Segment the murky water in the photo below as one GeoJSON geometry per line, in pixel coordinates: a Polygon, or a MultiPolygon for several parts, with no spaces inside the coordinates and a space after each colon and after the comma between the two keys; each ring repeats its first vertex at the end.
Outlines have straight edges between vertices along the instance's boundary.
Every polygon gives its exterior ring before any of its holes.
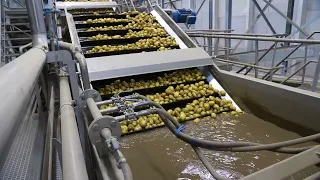
{"type": "MultiPolygon", "coordinates": [[[[126,136],[122,138],[121,144],[123,153],[127,159],[133,173],[134,179],[139,180],[194,180],[198,179],[209,180],[213,179],[209,173],[199,160],[189,145],[176,138],[167,128],[160,128],[158,129],[126,136]]],[[[236,140],[256,142],[265,144],[297,138],[301,136],[291,132],[280,128],[270,123],[257,118],[249,114],[245,114],[236,118],[231,116],[219,115],[217,119],[213,120],[210,118],[204,119],[198,124],[191,122],[186,123],[187,128],[185,132],[198,138],[221,141],[236,140]]],[[[216,151],[202,150],[215,168],[219,173],[232,179],[238,179],[250,174],[289,157],[290,155],[265,151],[236,153],[237,152],[220,152],[216,151]]],[[[316,172],[320,171],[320,167],[311,167],[287,179],[302,179],[316,172]]],[[[303,145],[310,145],[311,143],[303,145]]]]}

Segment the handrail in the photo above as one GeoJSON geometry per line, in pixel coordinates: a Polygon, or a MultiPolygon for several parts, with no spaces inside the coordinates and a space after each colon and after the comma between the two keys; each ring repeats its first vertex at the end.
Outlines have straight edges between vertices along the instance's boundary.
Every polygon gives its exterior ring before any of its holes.
{"type": "MultiPolygon", "coordinates": [[[[275,65],[278,66],[288,58],[297,50],[304,44],[302,43],[301,43],[293,49],[290,53],[279,62],[275,65]]],[[[320,33],[320,31],[314,31],[313,33],[309,35],[306,39],[310,39],[314,34],[320,33]]],[[[270,72],[268,73],[261,78],[263,79],[267,79],[269,78],[269,74],[272,72],[270,72]]],[[[273,72],[274,73],[277,71],[273,72]]]]}
{"type": "Polygon", "coordinates": [[[217,61],[226,62],[232,64],[236,64],[240,65],[247,66],[260,69],[266,70],[270,70],[279,69],[284,68],[280,66],[278,67],[268,68],[266,67],[258,66],[251,64],[239,62],[230,60],[222,59],[214,57],[217,61]]]}
{"type": "Polygon", "coordinates": [[[302,66],[288,77],[279,84],[281,84],[285,83],[287,81],[301,70],[309,64],[312,63],[317,63],[317,61],[311,60],[313,61],[309,61],[302,66]]]}
{"type": "Polygon", "coordinates": [[[213,34],[209,35],[196,35],[190,34],[189,37],[200,37],[217,38],[234,39],[252,40],[264,41],[279,42],[299,43],[316,44],[320,44],[320,40],[313,40],[295,39],[288,39],[280,38],[262,37],[244,37],[240,36],[224,35],[217,35],[213,34]]]}
{"type": "Polygon", "coordinates": [[[190,34],[194,35],[195,34],[201,34],[199,35],[205,34],[212,35],[210,34],[215,35],[228,35],[226,36],[230,35],[243,36],[261,37],[283,37],[287,35],[285,34],[252,34],[236,33],[223,33],[207,32],[202,31],[198,32],[185,32],[189,35],[190,34]]]}

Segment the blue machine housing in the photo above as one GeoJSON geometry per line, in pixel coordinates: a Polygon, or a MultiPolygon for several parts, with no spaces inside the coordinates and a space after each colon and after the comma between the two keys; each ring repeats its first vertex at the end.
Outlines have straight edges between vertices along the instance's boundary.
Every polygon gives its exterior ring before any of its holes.
{"type": "Polygon", "coordinates": [[[196,22],[196,12],[195,12],[190,9],[179,9],[175,10],[172,10],[171,15],[172,19],[177,23],[178,23],[195,24],[196,22]]]}

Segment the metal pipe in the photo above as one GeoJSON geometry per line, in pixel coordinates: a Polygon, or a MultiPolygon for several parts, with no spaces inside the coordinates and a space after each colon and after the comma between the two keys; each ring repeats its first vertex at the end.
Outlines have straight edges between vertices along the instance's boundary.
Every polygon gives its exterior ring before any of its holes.
{"type": "Polygon", "coordinates": [[[266,0],[262,0],[272,8],[279,14],[284,18],[285,18],[287,22],[288,22],[297,28],[297,30],[298,30],[302,33],[307,37],[310,36],[301,28],[300,27],[300,26],[295,23],[283,13],[273,5],[269,2],[266,0]]]}
{"type": "Polygon", "coordinates": [[[218,58],[214,58],[218,61],[225,62],[232,64],[244,65],[243,66],[251,67],[264,70],[268,70],[271,71],[269,70],[279,69],[283,67],[274,67],[270,68],[259,66],[258,66],[251,64],[240,62],[229,60],[222,59],[218,58]]]}
{"type": "MultiPolygon", "coordinates": [[[[259,41],[256,40],[255,43],[255,65],[258,65],[259,63],[258,59],[259,57],[259,45],[258,47],[259,41]]],[[[255,78],[258,78],[258,68],[255,68],[255,78]]]]}
{"type": "Polygon", "coordinates": [[[301,67],[297,70],[284,80],[279,84],[283,84],[284,83],[296,74],[302,69],[304,69],[308,64],[313,63],[317,63],[317,61],[309,61],[306,63],[301,67]]]}
{"type": "Polygon", "coordinates": [[[88,98],[87,100],[87,104],[91,114],[93,118],[93,119],[97,119],[101,117],[102,117],[102,115],[99,110],[93,98],[88,98]]]}
{"type": "Polygon", "coordinates": [[[110,178],[108,174],[107,170],[104,164],[100,158],[97,150],[95,145],[92,145],[94,154],[97,160],[98,165],[102,176],[103,180],[110,180],[110,178]]]}
{"type": "Polygon", "coordinates": [[[204,37],[219,38],[234,39],[251,40],[269,41],[274,42],[283,42],[298,43],[315,44],[320,44],[320,41],[318,40],[313,40],[295,39],[286,39],[280,38],[262,37],[251,37],[233,36],[229,36],[217,35],[211,34],[213,35],[189,35],[189,37],[204,37]]]}
{"type": "Polygon", "coordinates": [[[102,129],[100,133],[101,134],[101,138],[102,137],[106,140],[107,140],[112,137],[112,133],[110,129],[109,128],[106,128],[102,129]]]}
{"type": "Polygon", "coordinates": [[[201,31],[216,32],[231,32],[235,30],[231,29],[193,29],[191,30],[185,30],[186,33],[193,32],[201,31]]]}
{"type": "Polygon", "coordinates": [[[113,108],[109,108],[101,110],[100,111],[101,114],[107,114],[115,112],[118,112],[119,111],[118,107],[111,107],[113,108]]]}
{"type": "MultiPolygon", "coordinates": [[[[276,55],[277,43],[276,41],[274,48],[272,56],[272,60],[271,67],[274,67],[275,59],[276,55]]],[[[271,71],[270,74],[269,80],[272,81],[273,77],[273,71],[271,71]]]]}
{"type": "Polygon", "coordinates": [[[26,105],[29,101],[32,93],[34,89],[42,69],[45,63],[46,55],[44,50],[35,47],[31,49],[17,58],[13,61],[7,64],[0,68],[0,87],[1,91],[0,96],[1,101],[0,108],[0,124],[1,122],[0,131],[0,154],[5,158],[5,151],[10,140],[15,134],[17,129],[17,125],[20,124],[21,117],[26,105]],[[19,98],[16,96],[19,95],[19,98]]]}
{"type": "MultiPolygon", "coordinates": [[[[305,84],[304,83],[306,70],[307,69],[303,68],[302,75],[301,85],[305,84]]],[[[306,45],[305,48],[304,61],[303,62],[304,64],[307,63],[307,55],[308,45],[306,45]]]]}
{"type": "Polygon", "coordinates": [[[60,47],[69,50],[74,55],[76,59],[79,64],[81,71],[81,75],[83,83],[83,86],[85,90],[88,89],[90,89],[90,83],[88,71],[87,64],[86,60],[84,56],[73,44],[61,41],[57,42],[59,43],[60,47]]]}
{"type": "Polygon", "coordinates": [[[50,94],[49,97],[49,106],[48,117],[47,126],[46,144],[44,152],[48,153],[44,156],[44,157],[42,176],[45,180],[46,179],[50,180],[52,176],[52,147],[53,132],[54,116],[55,110],[54,106],[55,102],[55,94],[53,82],[50,82],[49,85],[50,94]]]}
{"type": "Polygon", "coordinates": [[[256,36],[265,37],[277,37],[281,36],[283,37],[287,35],[283,34],[253,34],[237,33],[223,33],[207,32],[203,32],[199,31],[201,32],[197,31],[199,32],[185,32],[188,34],[202,34],[200,35],[204,34],[211,35],[209,34],[218,35],[229,35],[244,36],[249,36],[258,37],[256,36]]]}
{"type": "Polygon", "coordinates": [[[112,104],[112,100],[106,100],[104,101],[96,102],[96,105],[99,107],[103,105],[105,105],[112,104]]]}
{"type": "Polygon", "coordinates": [[[61,123],[62,147],[62,152],[63,174],[63,179],[68,180],[75,180],[73,179],[82,180],[88,180],[88,176],[85,164],[84,156],[82,150],[79,135],[78,129],[76,121],[74,108],[72,105],[72,101],[68,77],[66,77],[64,73],[60,78],[60,101],[61,123]]]}
{"type": "Polygon", "coordinates": [[[28,13],[29,22],[32,35],[32,38],[33,46],[46,46],[44,47],[48,48],[48,46],[46,30],[43,14],[42,0],[27,0],[26,2],[26,6],[28,13]]]}
{"type": "MultiPolygon", "coordinates": [[[[293,18],[293,14],[294,10],[295,0],[288,0],[287,16],[291,21],[293,18]]],[[[292,31],[292,24],[290,24],[287,20],[286,24],[285,33],[288,35],[290,35],[292,31]]],[[[283,45],[287,46],[290,46],[290,43],[286,43],[283,45]]]]}
{"type": "Polygon", "coordinates": [[[313,92],[316,90],[319,78],[320,72],[320,53],[318,59],[318,60],[314,76],[313,78],[312,89],[313,92]]]}
{"type": "MultiPolygon", "coordinates": [[[[213,0],[209,0],[208,5],[209,3],[209,29],[213,29],[213,0]]],[[[208,46],[212,47],[212,38],[207,38],[208,40],[208,46]]],[[[209,48],[208,51],[209,55],[212,56],[212,48],[209,48]]]]}

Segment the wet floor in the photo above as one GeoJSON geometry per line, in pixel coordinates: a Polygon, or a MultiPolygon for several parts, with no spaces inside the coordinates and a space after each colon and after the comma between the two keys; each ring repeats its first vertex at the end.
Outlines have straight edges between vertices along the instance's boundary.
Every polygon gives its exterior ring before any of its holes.
{"type": "MultiPolygon", "coordinates": [[[[160,128],[155,130],[124,136],[121,141],[122,150],[132,170],[133,174],[135,180],[194,180],[198,179],[209,180],[213,179],[209,173],[199,160],[189,145],[176,138],[167,128],[160,128]]],[[[224,141],[235,140],[256,142],[265,144],[298,138],[300,136],[295,133],[282,129],[270,123],[257,118],[249,114],[244,114],[236,118],[230,115],[219,115],[217,119],[202,119],[200,123],[196,124],[191,121],[186,123],[186,128],[185,132],[198,138],[211,140],[224,141]]],[[[222,152],[202,150],[219,174],[232,179],[238,179],[278,162],[291,156],[290,155],[265,151],[253,152],[243,152],[239,153],[233,152],[222,152]]],[[[320,167],[311,167],[290,177],[287,179],[302,179],[311,175],[312,173],[320,171],[320,167]]],[[[310,145],[311,143],[303,145],[310,145]]]]}

